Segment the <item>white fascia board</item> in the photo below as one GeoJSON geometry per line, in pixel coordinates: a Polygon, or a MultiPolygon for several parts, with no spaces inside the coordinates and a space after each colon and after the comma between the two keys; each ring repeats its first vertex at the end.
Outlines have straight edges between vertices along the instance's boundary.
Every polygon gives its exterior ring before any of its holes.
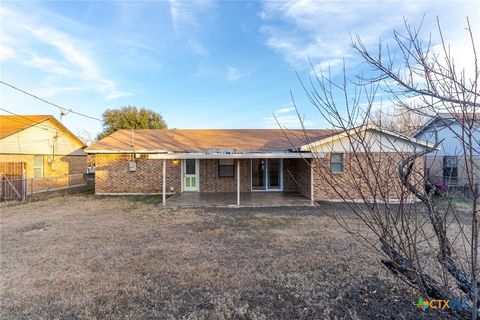
{"type": "Polygon", "coordinates": [[[267,158],[300,159],[305,158],[307,159],[319,157],[324,157],[324,155],[319,153],[315,154],[311,153],[302,153],[292,152],[290,153],[244,153],[228,154],[186,153],[180,153],[158,154],[150,154],[148,158],[151,159],[244,159],[267,158]]]}
{"type": "Polygon", "coordinates": [[[324,154],[317,152],[318,153],[298,152],[264,152],[266,153],[257,152],[233,153],[229,154],[221,153],[222,154],[214,153],[176,153],[163,150],[134,150],[130,151],[126,150],[85,150],[89,154],[148,154],[150,159],[241,159],[264,158],[314,158],[316,157],[323,158],[324,154]]]}
{"type": "Polygon", "coordinates": [[[432,148],[433,150],[433,145],[425,141],[419,139],[413,138],[399,134],[395,132],[379,128],[376,126],[368,125],[363,128],[357,129],[356,128],[348,130],[349,131],[339,133],[335,135],[307,144],[300,147],[300,151],[308,152],[312,152],[317,147],[324,144],[331,143],[342,138],[352,135],[352,130],[354,134],[356,129],[359,132],[361,132],[369,130],[376,131],[383,134],[390,135],[397,138],[410,142],[410,143],[419,145],[425,148],[432,148]]]}
{"type": "Polygon", "coordinates": [[[166,154],[169,152],[166,150],[144,150],[139,149],[135,150],[88,150],[88,148],[83,150],[89,154],[133,154],[137,153],[146,154],[166,154]]]}
{"type": "Polygon", "coordinates": [[[430,126],[431,126],[434,121],[441,119],[446,125],[446,120],[450,120],[454,122],[456,122],[457,121],[453,118],[439,114],[436,115],[431,117],[430,118],[423,126],[422,126],[413,133],[412,136],[415,137],[421,133],[430,126]]]}
{"type": "Polygon", "coordinates": [[[436,117],[432,117],[422,126],[415,131],[412,135],[412,137],[416,137],[417,136],[421,133],[432,124],[432,122],[436,120],[437,119],[436,117]]]}

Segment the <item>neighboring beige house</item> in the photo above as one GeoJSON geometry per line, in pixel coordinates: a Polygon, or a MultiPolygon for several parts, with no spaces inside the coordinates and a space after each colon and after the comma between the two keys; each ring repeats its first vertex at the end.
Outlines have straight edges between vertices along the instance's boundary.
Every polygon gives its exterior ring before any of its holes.
{"type": "Polygon", "coordinates": [[[24,115],[18,116],[0,115],[0,175],[5,176],[31,178],[38,180],[53,177],[60,177],[75,174],[82,174],[86,172],[86,163],[87,155],[83,149],[87,146],[52,115],[24,115]]]}
{"type": "MultiPolygon", "coordinates": [[[[95,194],[120,194],[191,193],[229,192],[237,194],[237,205],[240,205],[240,193],[259,193],[263,192],[298,193],[312,201],[323,200],[335,200],[339,198],[329,185],[319,177],[318,170],[326,168],[338,176],[358,169],[350,155],[351,148],[344,133],[334,130],[323,129],[313,130],[288,130],[287,137],[283,130],[260,129],[187,130],[120,130],[100,140],[86,149],[87,153],[95,155],[96,170],[95,175],[95,194]]],[[[410,153],[428,148],[429,144],[373,127],[365,127],[362,132],[370,137],[373,144],[372,150],[386,163],[383,158],[387,158],[398,164],[398,152],[410,153]]],[[[395,166],[389,165],[385,174],[386,180],[399,181],[395,174],[395,166]]],[[[353,189],[351,181],[343,181],[344,187],[353,189]]],[[[392,199],[399,195],[392,193],[392,199]]],[[[351,194],[355,195],[356,190],[351,190],[351,194]]]]}

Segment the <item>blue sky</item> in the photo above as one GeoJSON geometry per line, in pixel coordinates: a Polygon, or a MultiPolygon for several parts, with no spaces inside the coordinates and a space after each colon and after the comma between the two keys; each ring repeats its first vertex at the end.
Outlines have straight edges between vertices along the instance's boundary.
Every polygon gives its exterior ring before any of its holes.
{"type": "MultiPolygon", "coordinates": [[[[480,9],[478,2],[460,1],[418,1],[414,2],[372,1],[269,1],[263,2],[241,1],[80,1],[14,2],[2,1],[0,15],[0,45],[1,79],[58,104],[98,118],[105,109],[129,105],[144,106],[161,113],[171,128],[276,128],[272,113],[277,115],[281,123],[296,128],[298,124],[288,90],[292,90],[309,127],[325,127],[326,124],[306,100],[295,73],[306,79],[310,72],[308,56],[314,65],[330,67],[334,76],[339,77],[343,58],[346,58],[347,72],[356,73],[365,68],[350,46],[350,34],[360,34],[367,45],[373,48],[380,37],[388,39],[393,28],[402,29],[403,16],[416,25],[425,14],[424,34],[434,30],[436,15],[440,18],[446,37],[461,61],[466,44],[465,17],[469,16],[475,29],[479,31],[480,9]]],[[[52,114],[58,117],[59,110],[0,85],[1,107],[22,114],[52,114]]],[[[95,135],[102,127],[99,122],[70,114],[61,120],[75,133],[95,135]]]]}

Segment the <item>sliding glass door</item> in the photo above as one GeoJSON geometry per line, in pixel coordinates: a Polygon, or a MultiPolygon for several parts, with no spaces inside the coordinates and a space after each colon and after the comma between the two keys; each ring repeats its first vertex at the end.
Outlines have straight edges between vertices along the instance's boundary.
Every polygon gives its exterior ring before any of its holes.
{"type": "Polygon", "coordinates": [[[252,191],[281,191],[283,186],[282,185],[282,159],[251,159],[251,187],[252,191]]]}
{"type": "Polygon", "coordinates": [[[281,159],[267,159],[267,169],[268,173],[267,180],[267,189],[270,190],[279,190],[282,188],[281,181],[282,176],[281,175],[281,159]]]}

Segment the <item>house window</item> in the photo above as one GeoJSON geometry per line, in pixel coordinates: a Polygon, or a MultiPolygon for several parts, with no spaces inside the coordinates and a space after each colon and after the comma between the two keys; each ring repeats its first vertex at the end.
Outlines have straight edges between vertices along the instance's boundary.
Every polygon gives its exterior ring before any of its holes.
{"type": "Polygon", "coordinates": [[[443,174],[444,182],[447,184],[457,184],[458,172],[458,160],[456,156],[445,156],[443,159],[443,174]]]}
{"type": "Polygon", "coordinates": [[[336,173],[342,173],[344,169],[343,160],[343,154],[339,153],[332,153],[331,155],[330,166],[331,172],[336,173]]]}
{"type": "Polygon", "coordinates": [[[43,156],[41,155],[35,155],[34,157],[33,166],[34,174],[34,178],[43,178],[44,173],[43,164],[43,156]]]}
{"type": "Polygon", "coordinates": [[[219,160],[218,161],[218,176],[221,177],[234,177],[235,166],[234,159],[221,159],[219,160]]]}

